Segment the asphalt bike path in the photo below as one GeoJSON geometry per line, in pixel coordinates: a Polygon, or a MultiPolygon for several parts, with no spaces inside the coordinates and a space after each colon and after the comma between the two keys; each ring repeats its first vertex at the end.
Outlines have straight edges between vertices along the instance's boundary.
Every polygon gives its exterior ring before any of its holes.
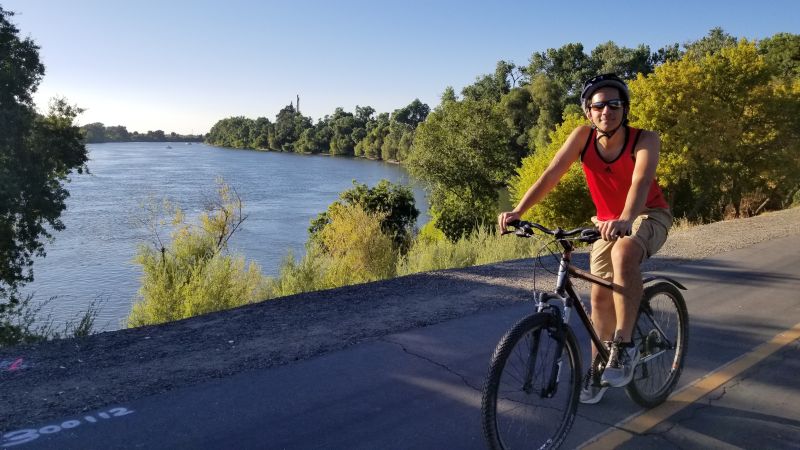
{"type": "MultiPolygon", "coordinates": [[[[480,391],[494,346],[505,331],[534,308],[532,302],[391,335],[319,357],[276,368],[241,373],[234,376],[16,430],[4,435],[0,448],[109,449],[114,448],[423,449],[485,449],[480,423],[480,391]]],[[[800,241],[792,235],[657,272],[674,277],[690,289],[684,292],[690,315],[689,348],[685,367],[668,413],[642,410],[619,389],[610,389],[598,405],[579,405],[578,416],[564,448],[586,447],[653,448],[751,448],[794,449],[800,440],[800,385],[795,374],[800,373],[800,343],[790,330],[800,330],[800,241]],[[771,341],[777,342],[765,353],[758,351],[771,341]]],[[[584,331],[573,321],[580,343],[588,342],[584,331]]],[[[588,346],[584,345],[584,361],[588,361],[588,346]]]]}

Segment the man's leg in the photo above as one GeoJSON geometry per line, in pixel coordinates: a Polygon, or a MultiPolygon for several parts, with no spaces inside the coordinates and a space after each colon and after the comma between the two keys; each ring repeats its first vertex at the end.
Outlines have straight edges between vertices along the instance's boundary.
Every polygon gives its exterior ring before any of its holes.
{"type": "Polygon", "coordinates": [[[615,338],[621,338],[622,342],[630,342],[638,311],[639,306],[643,291],[640,265],[644,255],[644,250],[639,243],[630,238],[624,238],[619,240],[613,248],[611,254],[614,271],[614,283],[617,287],[613,294],[614,304],[616,308],[616,328],[619,332],[615,338]]]}
{"type": "Polygon", "coordinates": [[[615,307],[616,323],[616,329],[613,343],[610,350],[610,357],[602,376],[602,384],[613,387],[621,387],[629,383],[633,376],[635,367],[638,363],[640,355],[637,347],[632,344],[631,338],[637,315],[643,289],[641,277],[640,264],[645,251],[638,242],[631,238],[621,238],[614,246],[611,253],[615,287],[613,295],[615,307]]]}
{"type": "MultiPolygon", "coordinates": [[[[617,316],[615,312],[615,300],[612,290],[593,283],[591,293],[591,317],[593,325],[598,336],[603,341],[612,341],[617,322],[617,316]]],[[[592,351],[593,358],[597,352],[593,345],[592,351]]]]}
{"type": "MultiPolygon", "coordinates": [[[[591,318],[594,329],[602,341],[611,341],[617,324],[613,294],[611,289],[592,284],[591,293],[591,318]]],[[[593,404],[599,402],[608,388],[601,386],[599,368],[595,366],[597,351],[592,341],[592,356],[591,365],[583,381],[583,385],[580,396],[580,403],[593,404]]],[[[609,280],[613,279],[611,256],[611,250],[616,242],[598,241],[593,246],[591,256],[591,272],[596,275],[609,280]]]]}

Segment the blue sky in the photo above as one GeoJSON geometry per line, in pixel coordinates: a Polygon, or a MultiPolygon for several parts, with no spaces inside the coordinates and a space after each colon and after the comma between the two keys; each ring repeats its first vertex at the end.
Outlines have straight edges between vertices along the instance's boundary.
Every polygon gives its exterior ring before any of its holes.
{"type": "Polygon", "coordinates": [[[448,84],[458,91],[480,75],[492,72],[498,59],[526,65],[532,53],[579,41],[589,53],[596,45],[611,40],[622,46],[650,45],[651,51],[672,43],[700,39],[716,26],[737,37],[759,39],[781,32],[800,33],[800,3],[796,0],[745,1],[733,0],[648,2],[644,1],[457,1],[305,0],[225,1],[143,0],[132,2],[76,0],[0,0],[2,7],[18,14],[12,19],[24,35],[35,39],[47,72],[35,98],[40,108],[45,108],[50,97],[62,96],[86,110],[79,122],[127,126],[130,131],[162,130],[183,133],[205,133],[220,118],[236,116],[275,118],[276,113],[300,94],[300,112],[316,120],[340,107],[353,112],[356,105],[370,105],[379,112],[390,112],[418,98],[433,107],[448,84]]]}

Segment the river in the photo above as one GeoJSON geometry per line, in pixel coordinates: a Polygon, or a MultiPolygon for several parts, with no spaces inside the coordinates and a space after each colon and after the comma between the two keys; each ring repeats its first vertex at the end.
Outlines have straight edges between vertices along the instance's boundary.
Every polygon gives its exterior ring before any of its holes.
{"type": "Polygon", "coordinates": [[[422,212],[416,226],[424,224],[427,207],[423,192],[400,165],[354,158],[227,149],[202,144],[165,143],[108,143],[88,145],[90,174],[74,174],[67,185],[70,195],[62,219],[67,229],[54,233],[54,241],[46,245],[47,257],[35,259],[34,268],[35,281],[24,288],[22,293],[33,293],[35,304],[55,296],[42,310],[42,314],[51,316],[57,325],[81,314],[92,300],[101,299],[102,307],[97,319],[97,328],[108,331],[122,327],[136,295],[142,270],[132,261],[138,244],[148,242],[151,236],[143,222],[146,216],[142,204],[167,199],[183,209],[189,218],[196,217],[216,192],[215,180],[220,176],[238,192],[243,200],[247,219],[230,243],[230,250],[258,263],[266,275],[276,275],[281,262],[290,250],[297,256],[303,255],[309,221],[339,197],[339,193],[352,187],[352,180],[372,186],[382,179],[413,186],[418,209],[422,212]]]}

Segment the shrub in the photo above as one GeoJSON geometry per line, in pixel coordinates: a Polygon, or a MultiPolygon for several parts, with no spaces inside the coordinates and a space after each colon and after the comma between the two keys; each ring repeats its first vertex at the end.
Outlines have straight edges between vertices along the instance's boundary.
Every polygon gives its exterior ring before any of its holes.
{"type": "Polygon", "coordinates": [[[128,319],[128,327],[168,322],[196,315],[238,306],[269,297],[267,282],[256,263],[246,263],[243,257],[227,253],[227,242],[247,217],[243,214],[242,202],[234,190],[219,180],[218,185],[218,201],[211,206],[210,211],[201,214],[197,225],[184,223],[183,213],[178,209],[174,212],[172,242],[158,247],[161,242],[157,237],[151,245],[141,244],[134,261],[142,266],[143,273],[141,286],[137,295],[138,301],[133,307],[128,319]]]}

